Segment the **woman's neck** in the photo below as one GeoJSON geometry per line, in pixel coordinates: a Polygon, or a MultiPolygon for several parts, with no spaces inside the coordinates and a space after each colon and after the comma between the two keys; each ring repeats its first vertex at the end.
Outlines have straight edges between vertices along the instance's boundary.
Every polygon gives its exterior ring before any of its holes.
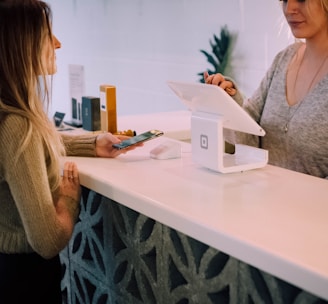
{"type": "Polygon", "coordinates": [[[315,36],[310,39],[306,39],[305,42],[306,46],[305,55],[307,55],[311,57],[317,57],[321,58],[326,56],[328,52],[328,34],[323,34],[315,36]]]}

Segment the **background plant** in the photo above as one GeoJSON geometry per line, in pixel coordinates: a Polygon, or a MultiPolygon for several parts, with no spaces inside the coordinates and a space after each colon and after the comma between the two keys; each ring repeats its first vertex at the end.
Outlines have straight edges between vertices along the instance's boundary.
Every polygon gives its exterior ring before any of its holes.
{"type": "MultiPolygon", "coordinates": [[[[207,62],[211,64],[214,67],[211,69],[207,69],[208,74],[220,73],[226,75],[231,72],[231,61],[232,53],[234,45],[236,39],[236,35],[230,33],[226,25],[221,28],[220,37],[217,37],[217,35],[213,34],[213,40],[209,40],[210,43],[212,54],[211,54],[205,50],[201,49],[200,52],[204,54],[207,58],[207,62]]],[[[204,83],[203,75],[204,71],[197,74],[201,77],[199,82],[204,83]]]]}

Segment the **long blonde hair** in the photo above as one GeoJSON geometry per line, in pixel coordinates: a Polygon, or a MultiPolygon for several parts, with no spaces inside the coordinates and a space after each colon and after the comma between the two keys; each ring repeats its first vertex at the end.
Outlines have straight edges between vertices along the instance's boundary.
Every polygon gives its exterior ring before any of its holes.
{"type": "Polygon", "coordinates": [[[23,134],[21,147],[17,154],[16,158],[22,153],[29,142],[33,133],[36,132],[41,136],[44,145],[49,154],[48,175],[51,182],[51,190],[55,191],[58,187],[60,179],[59,170],[59,166],[60,156],[63,155],[64,151],[59,135],[50,121],[44,109],[49,107],[50,95],[45,74],[47,69],[42,62],[42,51],[47,39],[53,39],[51,26],[52,16],[51,9],[45,2],[36,0],[0,0],[0,113],[1,121],[7,114],[15,114],[26,118],[28,126],[27,130],[22,130],[23,134]]]}

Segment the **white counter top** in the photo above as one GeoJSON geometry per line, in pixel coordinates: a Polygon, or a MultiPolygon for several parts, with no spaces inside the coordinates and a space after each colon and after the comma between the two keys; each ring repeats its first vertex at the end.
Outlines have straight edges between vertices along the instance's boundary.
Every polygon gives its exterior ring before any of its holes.
{"type": "Polygon", "coordinates": [[[210,171],[192,162],[190,145],[184,142],[181,159],[156,160],[149,158],[149,151],[162,142],[170,139],[162,137],[146,143],[143,147],[113,159],[71,158],[79,165],[81,184],[122,204],[245,262],[282,279],[320,297],[328,299],[328,239],[326,235],[328,230],[328,181],[276,167],[270,166],[241,173],[223,174],[210,171]]]}

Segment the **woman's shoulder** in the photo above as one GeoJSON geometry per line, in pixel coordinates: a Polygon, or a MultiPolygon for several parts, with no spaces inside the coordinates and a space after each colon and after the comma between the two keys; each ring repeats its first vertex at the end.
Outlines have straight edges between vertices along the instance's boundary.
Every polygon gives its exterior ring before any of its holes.
{"type": "Polygon", "coordinates": [[[289,64],[292,58],[293,58],[297,51],[303,44],[302,42],[296,42],[294,43],[289,45],[277,53],[273,60],[272,64],[271,69],[275,70],[278,67],[285,69],[289,64]]]}
{"type": "Polygon", "coordinates": [[[276,58],[290,57],[294,56],[297,51],[304,43],[299,41],[298,41],[294,43],[289,45],[280,51],[276,56],[276,58]]]}

